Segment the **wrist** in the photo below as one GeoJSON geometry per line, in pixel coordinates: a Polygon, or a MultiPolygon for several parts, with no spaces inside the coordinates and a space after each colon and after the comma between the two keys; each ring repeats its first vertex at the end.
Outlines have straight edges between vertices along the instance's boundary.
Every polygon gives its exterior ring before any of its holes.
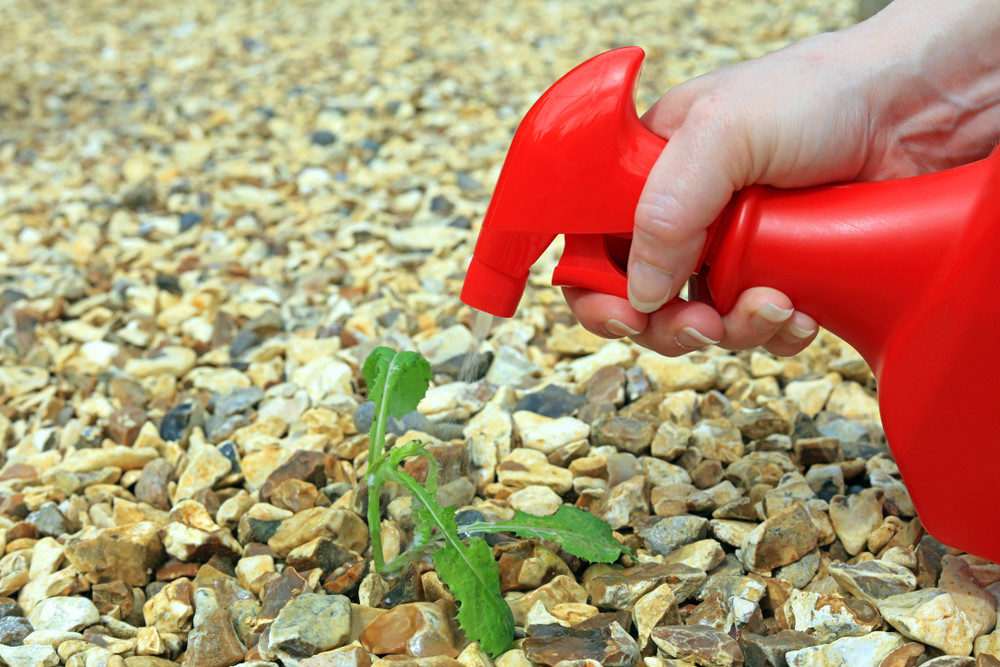
{"type": "Polygon", "coordinates": [[[973,161],[987,155],[1000,138],[1000,4],[992,0],[955,0],[945,3],[935,0],[896,0],[880,14],[851,28],[865,46],[869,83],[867,87],[871,122],[871,141],[882,142],[886,153],[895,153],[927,171],[973,161]]]}

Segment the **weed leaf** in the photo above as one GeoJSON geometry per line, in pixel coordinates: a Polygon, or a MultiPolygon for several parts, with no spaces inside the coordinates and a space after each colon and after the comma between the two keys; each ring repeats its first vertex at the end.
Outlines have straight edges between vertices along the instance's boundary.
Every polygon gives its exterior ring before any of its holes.
{"type": "Polygon", "coordinates": [[[614,538],[610,526],[599,518],[572,506],[562,505],[552,516],[537,516],[517,510],[512,520],[494,523],[486,522],[477,522],[463,527],[463,533],[470,534],[489,532],[513,532],[520,537],[547,540],[558,542],[564,550],[573,555],[594,562],[614,562],[627,549],[614,538]]]}
{"type": "Polygon", "coordinates": [[[482,537],[471,538],[468,547],[456,539],[434,554],[433,559],[438,573],[460,604],[457,616],[460,625],[468,637],[479,641],[483,650],[496,657],[507,649],[514,635],[514,623],[511,610],[501,594],[499,581],[500,573],[491,548],[482,537]]]}

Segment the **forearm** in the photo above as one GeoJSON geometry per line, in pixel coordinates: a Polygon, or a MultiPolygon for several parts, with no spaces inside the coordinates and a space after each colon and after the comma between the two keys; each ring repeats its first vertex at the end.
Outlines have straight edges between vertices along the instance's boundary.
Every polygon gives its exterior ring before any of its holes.
{"type": "Polygon", "coordinates": [[[887,153],[900,153],[929,170],[972,161],[986,155],[1000,141],[1000,2],[995,0],[896,0],[881,13],[853,28],[889,66],[878,72],[879,90],[873,91],[878,101],[872,103],[874,133],[881,132],[885,135],[874,139],[886,142],[887,153]]]}

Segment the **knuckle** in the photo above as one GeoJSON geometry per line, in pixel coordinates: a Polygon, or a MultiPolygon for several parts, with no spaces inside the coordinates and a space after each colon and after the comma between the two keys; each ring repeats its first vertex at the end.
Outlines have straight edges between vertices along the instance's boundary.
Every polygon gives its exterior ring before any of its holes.
{"type": "Polygon", "coordinates": [[[685,240],[689,235],[683,225],[679,223],[681,212],[672,197],[665,195],[653,195],[645,198],[637,205],[636,216],[635,235],[639,237],[639,248],[649,244],[657,246],[676,246],[685,240]]]}

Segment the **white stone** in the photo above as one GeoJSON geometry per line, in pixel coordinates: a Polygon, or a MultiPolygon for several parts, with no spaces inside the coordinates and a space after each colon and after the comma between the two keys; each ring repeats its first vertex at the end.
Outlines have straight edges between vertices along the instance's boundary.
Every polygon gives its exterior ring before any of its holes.
{"type": "Polygon", "coordinates": [[[353,372],[350,366],[334,359],[322,358],[308,362],[294,371],[291,381],[306,390],[314,406],[320,404],[329,397],[349,395],[353,392],[352,382],[353,372]]]}
{"type": "Polygon", "coordinates": [[[571,362],[570,365],[576,381],[581,384],[585,383],[601,368],[608,366],[626,367],[631,364],[633,356],[631,347],[619,341],[611,341],[603,346],[596,353],[581,357],[571,362]]]}
{"type": "Polygon", "coordinates": [[[48,645],[26,645],[13,647],[0,644],[0,658],[10,667],[48,667],[60,664],[59,656],[54,648],[48,645]]]}
{"type": "Polygon", "coordinates": [[[93,602],[86,598],[60,596],[46,599],[38,603],[28,615],[28,619],[35,631],[46,630],[67,631],[72,632],[82,630],[98,622],[100,617],[99,613],[93,602]]]}
{"type": "Polygon", "coordinates": [[[513,431],[513,422],[510,415],[494,404],[489,404],[470,420],[463,430],[463,435],[467,439],[473,479],[480,487],[494,480],[497,462],[510,454],[513,431]]]}
{"type": "Polygon", "coordinates": [[[667,392],[689,389],[700,391],[708,390],[714,385],[716,378],[716,366],[711,363],[696,363],[689,357],[682,357],[670,358],[651,351],[647,351],[640,354],[636,362],[651,380],[657,390],[667,392]]]}
{"type": "Polygon", "coordinates": [[[562,447],[588,438],[590,434],[590,426],[584,422],[569,416],[565,416],[554,419],[526,411],[519,411],[514,413],[513,420],[521,439],[523,446],[549,454],[562,447]]]}
{"type": "Polygon", "coordinates": [[[456,324],[436,333],[423,341],[417,343],[417,351],[426,358],[432,366],[442,363],[454,357],[475,352],[473,348],[476,342],[475,338],[468,328],[460,324],[456,324]]]}
{"type": "Polygon", "coordinates": [[[538,516],[548,516],[554,514],[563,502],[560,497],[548,486],[532,485],[514,492],[507,499],[508,504],[514,509],[538,516]]]}
{"type": "Polygon", "coordinates": [[[829,643],[787,652],[785,658],[789,667],[877,667],[885,657],[906,643],[906,639],[895,633],[878,631],[870,633],[862,637],[845,637],[829,643]]]}
{"type": "Polygon", "coordinates": [[[125,372],[137,378],[142,378],[164,374],[179,378],[183,376],[194,367],[197,359],[196,353],[192,349],[176,346],[168,346],[156,351],[151,357],[142,359],[130,359],[125,366],[125,372]]]}

